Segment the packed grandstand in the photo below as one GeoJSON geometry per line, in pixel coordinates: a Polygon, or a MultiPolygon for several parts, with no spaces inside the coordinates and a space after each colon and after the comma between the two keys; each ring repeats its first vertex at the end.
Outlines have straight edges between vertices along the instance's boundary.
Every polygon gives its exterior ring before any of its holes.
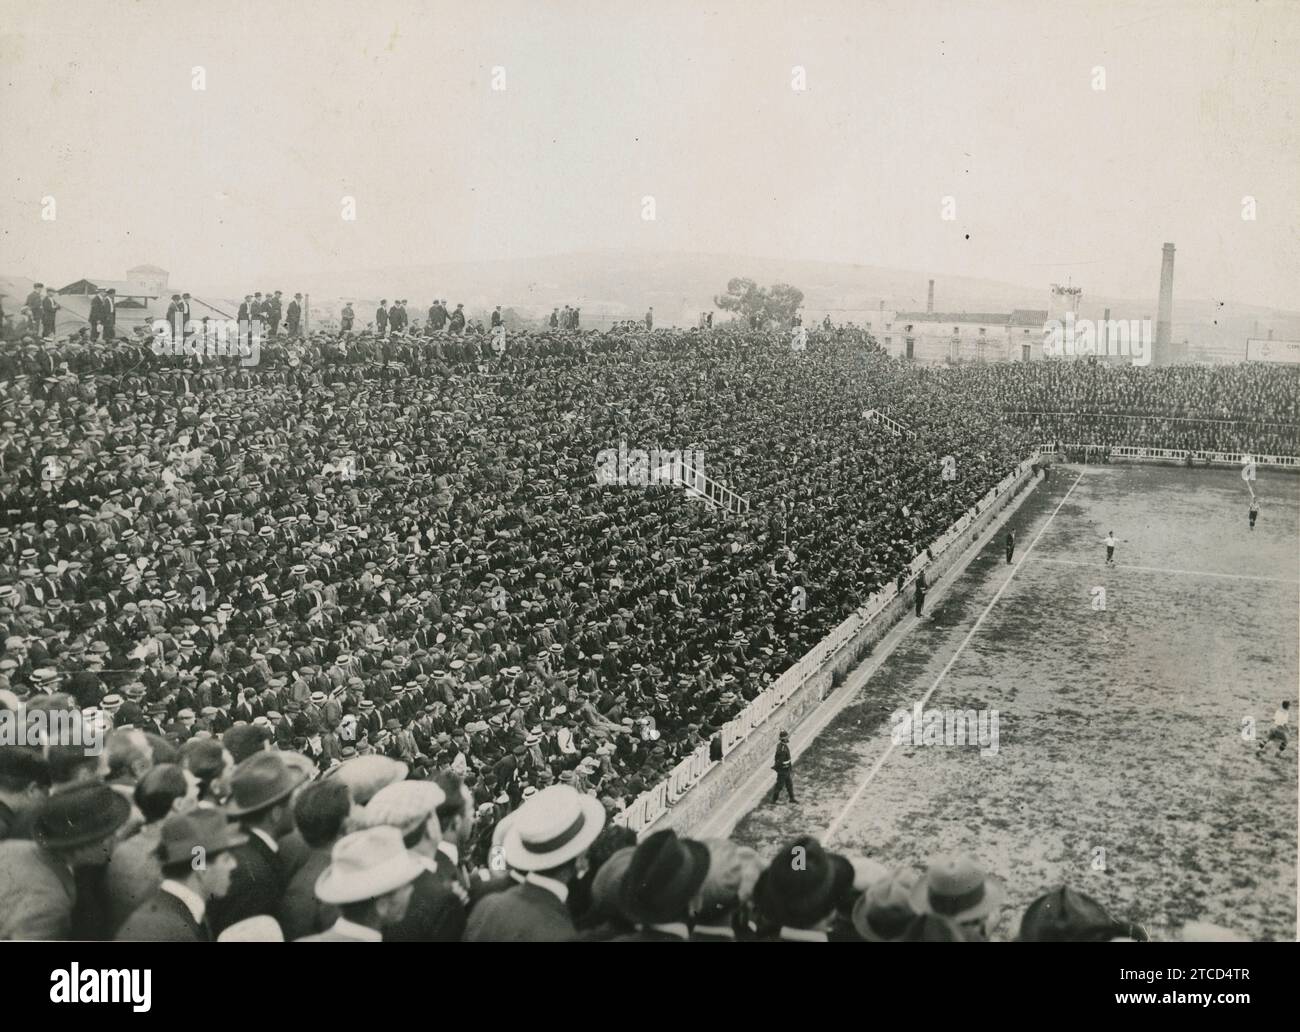
{"type": "MultiPolygon", "coordinates": [[[[108,735],[103,758],[58,739],[0,748],[0,938],[144,938],[137,914],[162,882],[172,823],[186,798],[256,820],[275,809],[278,867],[254,887],[252,864],[210,913],[212,934],[252,917],[275,916],[286,939],[329,932],[346,900],[311,895],[336,841],[353,829],[396,824],[413,847],[436,810],[453,903],[409,914],[395,938],[529,938],[530,923],[482,900],[539,870],[512,824],[534,798],[582,797],[571,813],[585,859],[566,906],[578,936],[635,935],[691,917],[691,936],[775,937],[789,930],[854,938],[979,936],[915,901],[914,888],[954,875],[939,868],[903,886],[798,838],[825,876],[812,888],[739,846],[650,835],[641,848],[619,817],[876,592],[908,575],[920,554],[1046,442],[1300,456],[1297,373],[1274,365],[1144,367],[1052,361],[923,369],[887,356],[861,329],[813,329],[797,352],[788,333],[729,328],[514,331],[495,347],[491,335],[331,333],[263,341],[256,366],[232,358],[159,355],[149,341],[19,340],[0,353],[0,700],[8,711],[71,712],[108,735]],[[743,513],[722,512],[674,484],[611,483],[596,477],[597,455],[618,448],[695,453],[705,473],[749,502],[743,513]],[[14,845],[31,839],[57,853],[112,839],[112,859],[63,898],[27,894],[14,845]],[[100,838],[59,838],[96,810],[100,838]],[[408,779],[430,790],[393,794],[408,779]]],[[[1025,917],[1032,937],[1142,937],[1087,898],[1070,894],[1025,917]]]]}

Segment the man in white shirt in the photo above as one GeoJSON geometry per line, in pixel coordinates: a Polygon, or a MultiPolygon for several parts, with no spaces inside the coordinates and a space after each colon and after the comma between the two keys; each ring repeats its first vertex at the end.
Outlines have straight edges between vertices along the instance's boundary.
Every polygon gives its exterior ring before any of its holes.
{"type": "Polygon", "coordinates": [[[1278,755],[1285,750],[1287,743],[1286,729],[1289,723],[1289,712],[1291,704],[1290,700],[1284,700],[1275,712],[1273,719],[1273,725],[1267,737],[1259,742],[1258,750],[1261,755],[1269,742],[1278,741],[1278,755]]]}
{"type": "Polygon", "coordinates": [[[442,771],[435,780],[445,797],[444,802],[437,807],[437,815],[441,829],[441,837],[437,844],[436,873],[441,880],[468,888],[470,880],[461,865],[460,858],[473,836],[475,811],[472,795],[459,775],[454,772],[442,771]]]}
{"type": "Polygon", "coordinates": [[[1108,565],[1114,565],[1113,557],[1115,548],[1119,539],[1115,538],[1113,530],[1108,532],[1107,536],[1104,540],[1106,547],[1106,561],[1108,565]]]}

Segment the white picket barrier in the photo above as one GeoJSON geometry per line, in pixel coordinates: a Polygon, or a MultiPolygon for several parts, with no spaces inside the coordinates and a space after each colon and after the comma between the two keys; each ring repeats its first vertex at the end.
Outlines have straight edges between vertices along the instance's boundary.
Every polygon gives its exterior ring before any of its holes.
{"type": "MultiPolygon", "coordinates": [[[[1189,454],[1188,450],[1152,448],[1138,446],[1073,443],[1064,443],[1059,447],[1053,443],[1038,445],[1038,451],[1042,454],[1056,454],[1076,449],[1087,449],[1099,455],[1108,451],[1109,460],[1152,460],[1185,462],[1189,454]]],[[[1208,462],[1221,465],[1241,466],[1248,457],[1253,459],[1257,467],[1266,467],[1286,469],[1300,469],[1300,457],[1281,455],[1263,455],[1239,452],[1190,451],[1193,462],[1208,462]]]]}

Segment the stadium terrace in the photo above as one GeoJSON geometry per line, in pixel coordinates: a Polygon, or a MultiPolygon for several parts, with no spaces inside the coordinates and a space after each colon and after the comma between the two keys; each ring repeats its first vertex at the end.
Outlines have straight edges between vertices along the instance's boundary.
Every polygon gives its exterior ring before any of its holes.
{"type": "MultiPolygon", "coordinates": [[[[810,328],[805,351],[791,351],[789,328],[518,330],[492,336],[460,321],[455,329],[333,330],[266,338],[257,364],[204,362],[137,340],[10,340],[0,352],[0,711],[80,714],[108,730],[101,757],[52,728],[45,744],[0,743],[0,939],[513,941],[600,940],[980,940],[992,936],[1006,887],[972,856],[933,856],[923,869],[893,871],[785,823],[783,848],[765,856],[736,842],[655,826],[638,836],[618,818],[692,757],[721,755],[723,730],[869,600],[924,573],[927,548],[1026,466],[1044,441],[1297,454],[1297,375],[1282,367],[1156,368],[1077,361],[916,368],[853,327],[810,328]],[[638,457],[623,441],[690,441],[692,460],[749,501],[746,512],[724,511],[678,491],[610,491],[592,476],[592,456],[621,475],[668,465],[676,452],[638,457]],[[104,880],[68,891],[49,871],[106,865],[104,880]]],[[[1137,921],[1072,888],[1046,886],[1018,918],[1020,938],[1145,938],[1137,921]]],[[[773,765],[793,799],[794,781],[779,749],[773,765]]]]}

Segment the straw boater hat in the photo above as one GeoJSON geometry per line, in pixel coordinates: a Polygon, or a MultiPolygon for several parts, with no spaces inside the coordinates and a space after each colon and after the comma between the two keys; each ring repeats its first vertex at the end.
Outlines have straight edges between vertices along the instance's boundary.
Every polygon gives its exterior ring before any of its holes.
{"type": "Polygon", "coordinates": [[[416,857],[405,848],[400,830],[386,825],[361,830],[344,836],[333,846],[330,865],[321,873],[315,884],[315,895],[324,903],[336,905],[360,902],[381,897],[414,881],[425,870],[416,857]]]}
{"type": "Polygon", "coordinates": [[[429,781],[407,780],[388,785],[378,791],[355,817],[356,827],[363,828],[383,826],[395,827],[405,836],[427,821],[446,800],[445,792],[436,784],[429,781]]]}
{"type": "Polygon", "coordinates": [[[221,932],[217,938],[217,942],[284,942],[283,930],[277,920],[273,917],[264,914],[250,917],[232,924],[221,932]]]}
{"type": "Polygon", "coordinates": [[[999,880],[987,874],[977,861],[967,856],[946,856],[938,859],[930,865],[924,878],[917,883],[912,892],[911,905],[918,914],[937,914],[958,923],[979,919],[997,911],[1005,898],[1005,888],[999,880]]]}
{"type": "Polygon", "coordinates": [[[538,792],[516,811],[502,842],[505,862],[511,867],[523,872],[541,871],[559,867],[581,855],[597,838],[607,819],[603,805],[593,796],[585,795],[566,785],[555,785],[538,792]]]}
{"type": "Polygon", "coordinates": [[[330,770],[326,776],[339,778],[350,790],[353,803],[358,806],[366,805],[381,789],[391,784],[402,782],[406,777],[409,769],[406,763],[381,755],[357,756],[330,770]]]}

